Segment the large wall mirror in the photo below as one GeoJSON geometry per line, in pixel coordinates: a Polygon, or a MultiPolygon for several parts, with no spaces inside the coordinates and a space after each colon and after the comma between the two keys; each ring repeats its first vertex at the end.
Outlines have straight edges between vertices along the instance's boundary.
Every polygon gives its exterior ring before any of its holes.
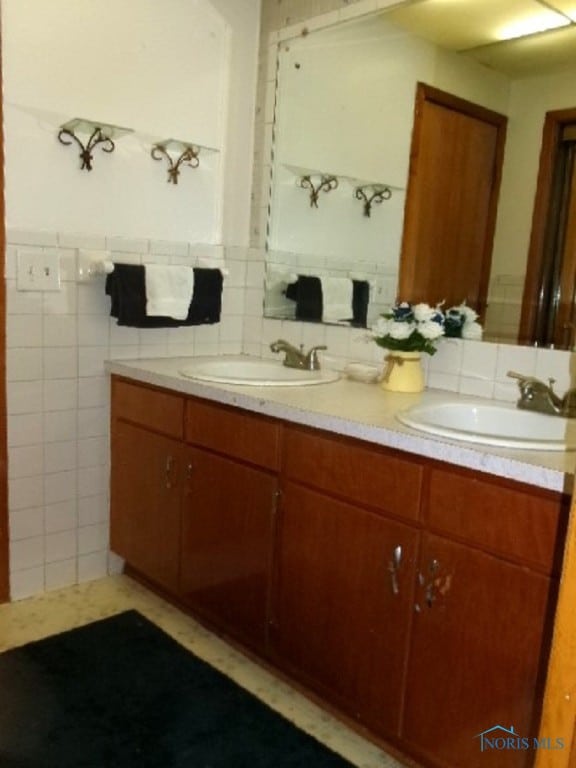
{"type": "MultiPolygon", "coordinates": [[[[489,275],[488,304],[483,318],[486,339],[518,343],[541,151],[543,128],[547,112],[576,108],[576,27],[568,14],[576,18],[576,6],[566,0],[543,4],[535,0],[470,0],[448,3],[436,0],[401,3],[387,11],[313,31],[279,44],[272,178],[266,260],[265,313],[267,317],[370,326],[381,311],[397,298],[416,91],[420,82],[508,117],[508,123],[489,275]],[[554,31],[519,37],[519,31],[505,28],[519,22],[560,28],[554,31]],[[307,315],[306,301],[313,298],[319,282],[326,300],[320,316],[307,315]],[[297,298],[305,296],[299,313],[297,298]],[[516,37],[501,42],[504,35],[516,37]],[[342,310],[351,302],[350,312],[342,310]]],[[[451,253],[446,255],[446,281],[450,280],[451,253]]],[[[563,346],[573,346],[573,338],[563,346]]]]}

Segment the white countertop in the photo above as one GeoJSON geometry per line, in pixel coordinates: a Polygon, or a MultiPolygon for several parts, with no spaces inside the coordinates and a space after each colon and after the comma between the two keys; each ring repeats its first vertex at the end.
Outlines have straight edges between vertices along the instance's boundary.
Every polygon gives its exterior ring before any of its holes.
{"type": "Polygon", "coordinates": [[[107,372],[152,385],[230,405],[291,422],[321,429],[453,464],[555,491],[572,493],[576,459],[576,452],[504,449],[451,440],[421,433],[402,424],[394,417],[397,412],[418,403],[464,400],[475,400],[449,392],[429,390],[417,395],[384,392],[377,384],[366,384],[345,379],[330,384],[296,387],[210,384],[186,378],[178,372],[194,358],[179,357],[135,360],[116,360],[107,362],[107,372]]]}

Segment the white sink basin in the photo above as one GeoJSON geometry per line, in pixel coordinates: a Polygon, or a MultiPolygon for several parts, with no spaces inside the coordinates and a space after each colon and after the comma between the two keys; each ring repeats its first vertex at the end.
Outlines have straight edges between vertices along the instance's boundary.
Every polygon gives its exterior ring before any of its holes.
{"type": "Polygon", "coordinates": [[[472,402],[446,402],[442,403],[419,405],[397,414],[397,419],[406,425],[427,433],[470,442],[519,449],[563,451],[576,449],[576,420],[518,409],[514,405],[472,402]]]}
{"type": "Polygon", "coordinates": [[[180,375],[197,380],[218,383],[259,386],[302,386],[323,384],[333,382],[339,379],[339,373],[329,370],[309,371],[285,367],[280,360],[265,360],[243,356],[220,356],[216,357],[199,357],[180,371],[180,375]]]}

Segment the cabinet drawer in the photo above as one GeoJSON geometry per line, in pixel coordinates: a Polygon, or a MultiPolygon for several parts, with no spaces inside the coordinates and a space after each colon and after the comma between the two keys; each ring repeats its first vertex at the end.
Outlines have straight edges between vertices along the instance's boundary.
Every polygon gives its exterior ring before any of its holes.
{"type": "Polygon", "coordinates": [[[184,399],[177,395],[161,390],[151,389],[145,386],[130,383],[112,378],[112,419],[119,418],[145,427],[168,436],[181,439],[183,435],[184,399]]]}
{"type": "Polygon", "coordinates": [[[279,444],[280,426],[278,422],[237,409],[233,409],[199,400],[189,399],[186,405],[185,430],[185,438],[187,442],[270,469],[279,469],[279,444]]]}
{"type": "Polygon", "coordinates": [[[285,470],[288,477],[327,491],[357,503],[371,505],[402,518],[417,519],[419,515],[423,470],[420,465],[400,458],[384,450],[367,446],[355,440],[331,437],[317,431],[294,428],[287,428],[285,434],[285,470]]]}
{"type": "Polygon", "coordinates": [[[429,526],[437,531],[456,536],[460,539],[487,549],[494,553],[515,559],[523,563],[541,568],[550,574],[559,560],[569,509],[569,498],[560,494],[521,487],[512,488],[483,479],[478,476],[433,469],[431,473],[428,513],[429,526]]]}

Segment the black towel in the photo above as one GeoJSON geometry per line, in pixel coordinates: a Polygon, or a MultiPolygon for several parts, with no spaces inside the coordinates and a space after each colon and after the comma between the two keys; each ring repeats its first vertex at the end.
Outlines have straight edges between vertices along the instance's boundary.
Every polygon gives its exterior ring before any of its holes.
{"type": "Polygon", "coordinates": [[[353,313],[352,326],[367,328],[367,317],[370,294],[370,287],[368,281],[364,280],[353,280],[352,315],[353,313]]]}
{"type": "Polygon", "coordinates": [[[114,271],[107,276],[105,291],[111,298],[111,316],[117,318],[117,325],[144,328],[177,327],[185,325],[211,324],[219,322],[221,311],[221,297],[223,281],[221,270],[217,269],[194,268],[194,291],[187,318],[183,321],[168,317],[148,317],[146,311],[145,267],[141,265],[115,264],[114,271]]]}
{"type": "Polygon", "coordinates": [[[218,269],[210,268],[194,268],[194,284],[193,295],[187,319],[183,323],[187,325],[206,324],[213,324],[220,321],[223,280],[222,272],[218,269]]]}
{"type": "Polygon", "coordinates": [[[313,321],[318,322],[322,320],[322,292],[320,279],[315,276],[299,275],[296,282],[289,285],[285,295],[289,298],[294,298],[296,302],[296,319],[306,321],[313,321]]]}

